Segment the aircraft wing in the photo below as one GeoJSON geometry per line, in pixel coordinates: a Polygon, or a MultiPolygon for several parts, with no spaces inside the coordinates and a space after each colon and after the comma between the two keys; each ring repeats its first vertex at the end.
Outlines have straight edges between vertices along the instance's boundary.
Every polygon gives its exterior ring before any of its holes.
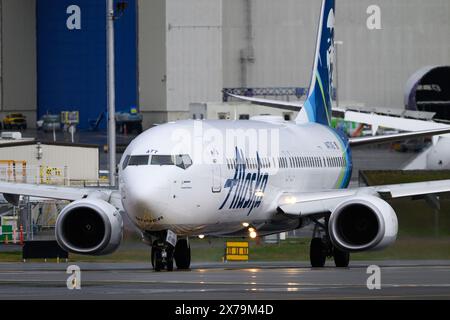
{"type": "Polygon", "coordinates": [[[122,207],[120,194],[117,190],[96,188],[80,188],[59,186],[47,185],[26,184],[22,183],[0,182],[0,193],[4,195],[5,200],[17,206],[20,195],[41,198],[74,201],[93,196],[104,199],[118,208],[122,207]]]}
{"type": "Polygon", "coordinates": [[[300,111],[303,105],[297,102],[290,102],[278,100],[274,100],[258,98],[242,96],[233,94],[227,93],[229,96],[245,101],[255,104],[270,107],[287,110],[294,111],[300,111]]]}
{"type": "MultiPolygon", "coordinates": [[[[345,113],[345,120],[361,123],[371,124],[376,132],[379,126],[393,128],[405,131],[413,131],[391,135],[353,138],[349,139],[350,146],[359,146],[373,144],[379,144],[396,141],[421,137],[438,135],[450,133],[450,126],[421,120],[407,119],[395,117],[381,116],[374,114],[363,113],[351,111],[345,111],[345,109],[333,108],[333,112],[345,113]],[[393,124],[388,126],[388,123],[393,124]]],[[[255,104],[283,109],[295,111],[301,110],[302,105],[298,103],[241,96],[240,95],[228,94],[229,96],[255,104]]]]}
{"type": "Polygon", "coordinates": [[[391,128],[394,129],[413,132],[418,131],[430,130],[439,129],[444,129],[449,127],[448,125],[431,121],[420,120],[414,119],[404,118],[392,116],[381,115],[374,113],[357,112],[353,111],[346,111],[344,110],[341,112],[345,114],[344,119],[348,121],[367,124],[372,125],[372,129],[374,134],[375,134],[379,127],[391,128]]]}
{"type": "Polygon", "coordinates": [[[450,134],[450,126],[446,126],[438,129],[432,129],[420,131],[409,132],[389,135],[372,136],[366,137],[350,138],[349,141],[350,146],[359,146],[373,144],[380,144],[388,142],[411,139],[414,138],[430,136],[446,134],[450,134]]]}
{"type": "Polygon", "coordinates": [[[49,198],[61,200],[68,200],[72,201],[84,198],[94,191],[89,189],[76,188],[56,186],[46,185],[24,184],[20,183],[0,182],[0,193],[14,195],[23,195],[35,197],[45,198],[49,198]]]}
{"type": "Polygon", "coordinates": [[[390,199],[406,197],[413,197],[426,196],[450,192],[450,180],[442,180],[438,181],[433,181],[414,183],[401,184],[367,187],[348,189],[332,190],[308,193],[286,193],[281,195],[278,204],[278,209],[285,214],[305,216],[323,213],[331,213],[337,205],[348,198],[355,196],[369,195],[379,197],[385,199],[390,199]]]}

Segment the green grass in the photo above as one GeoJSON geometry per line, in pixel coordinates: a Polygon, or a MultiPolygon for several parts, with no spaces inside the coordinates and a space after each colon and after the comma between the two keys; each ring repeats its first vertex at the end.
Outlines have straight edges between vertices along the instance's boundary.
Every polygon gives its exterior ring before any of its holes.
{"type": "Polygon", "coordinates": [[[436,212],[423,200],[412,201],[407,199],[397,199],[389,202],[395,211],[396,211],[399,225],[399,237],[432,237],[436,236],[443,237],[450,237],[450,199],[441,199],[441,209],[437,214],[437,222],[436,219],[436,212]]]}
{"type": "Polygon", "coordinates": [[[0,253],[0,262],[17,262],[22,261],[22,252],[20,251],[16,251],[18,252],[6,252],[0,253]]]}
{"type": "MultiPolygon", "coordinates": [[[[352,260],[381,260],[390,259],[397,260],[408,259],[412,260],[435,259],[450,259],[450,237],[441,237],[437,238],[423,237],[410,237],[406,236],[398,239],[394,245],[382,251],[367,252],[352,254],[352,260]]],[[[278,244],[267,244],[263,242],[249,241],[250,247],[250,261],[309,261],[309,245],[310,239],[302,238],[290,239],[283,241],[278,244]]],[[[149,262],[149,249],[146,245],[136,242],[127,242],[122,246],[112,255],[97,257],[74,255],[70,255],[70,261],[83,262],[149,262]]],[[[225,239],[206,239],[201,241],[197,240],[192,241],[192,262],[221,262],[224,254],[225,239]]],[[[21,252],[0,253],[0,262],[20,262],[22,259],[21,252]]],[[[241,242],[242,239],[235,239],[241,242]]]]}
{"type": "Polygon", "coordinates": [[[443,238],[418,238],[404,237],[406,238],[401,238],[392,246],[382,251],[364,252],[352,255],[352,260],[426,260],[431,259],[442,260],[446,260],[450,259],[450,238],[447,237],[443,238]]]}
{"type": "MultiPolygon", "coordinates": [[[[380,251],[367,252],[352,254],[352,260],[370,260],[401,259],[421,260],[426,259],[450,259],[450,237],[428,238],[430,237],[404,237],[398,239],[394,245],[384,250],[380,251]]],[[[296,239],[289,239],[278,244],[267,244],[261,241],[258,243],[253,240],[249,242],[250,261],[309,261],[309,247],[310,239],[302,238],[296,239]]],[[[132,249],[127,248],[127,244],[112,255],[100,257],[71,256],[71,260],[78,261],[101,261],[105,262],[122,261],[124,262],[149,261],[149,249],[144,245],[137,244],[131,245],[132,249]]],[[[192,262],[221,262],[224,254],[225,239],[210,239],[210,244],[206,239],[202,241],[196,240],[192,241],[192,262]]],[[[242,239],[234,239],[238,241],[242,241],[242,239]]]]}

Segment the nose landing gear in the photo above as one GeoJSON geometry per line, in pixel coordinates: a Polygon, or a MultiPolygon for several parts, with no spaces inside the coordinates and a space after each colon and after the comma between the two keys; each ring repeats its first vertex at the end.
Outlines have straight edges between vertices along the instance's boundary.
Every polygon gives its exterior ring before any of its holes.
{"type": "Polygon", "coordinates": [[[156,272],[163,271],[161,270],[173,271],[174,265],[174,259],[178,270],[186,270],[190,268],[191,258],[191,252],[189,244],[188,239],[177,239],[172,233],[171,238],[166,236],[160,237],[152,242],[151,253],[151,262],[153,267],[156,272]]]}
{"type": "Polygon", "coordinates": [[[162,270],[167,269],[167,271],[173,271],[173,255],[174,249],[172,245],[163,243],[161,244],[157,239],[153,243],[151,251],[151,260],[154,270],[158,272],[162,270]]]}

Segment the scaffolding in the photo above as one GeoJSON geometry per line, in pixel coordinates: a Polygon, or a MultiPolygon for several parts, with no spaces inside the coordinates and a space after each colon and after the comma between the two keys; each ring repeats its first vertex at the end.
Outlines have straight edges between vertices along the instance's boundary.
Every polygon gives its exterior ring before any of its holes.
{"type": "Polygon", "coordinates": [[[22,182],[26,181],[27,177],[27,162],[25,161],[4,160],[0,160],[0,180],[4,181],[15,182],[22,182]]]}

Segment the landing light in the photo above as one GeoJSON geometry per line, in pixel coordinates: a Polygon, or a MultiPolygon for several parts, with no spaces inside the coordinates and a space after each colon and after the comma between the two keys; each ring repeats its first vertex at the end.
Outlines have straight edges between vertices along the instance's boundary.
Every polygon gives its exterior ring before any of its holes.
{"type": "Polygon", "coordinates": [[[204,239],[205,237],[205,235],[200,235],[198,236],[200,239],[204,239]]]}
{"type": "Polygon", "coordinates": [[[243,226],[247,228],[248,226],[249,228],[249,223],[245,222],[241,224],[243,225],[243,226]]]}
{"type": "Polygon", "coordinates": [[[256,193],[255,191],[255,196],[260,197],[264,197],[264,193],[261,191],[257,191],[256,193]]]}
{"type": "Polygon", "coordinates": [[[255,228],[252,227],[247,230],[251,233],[256,231],[255,228]]]}
{"type": "Polygon", "coordinates": [[[251,239],[255,239],[257,236],[257,235],[256,231],[251,231],[250,233],[250,237],[251,239]]]}
{"type": "Polygon", "coordinates": [[[287,204],[295,204],[297,200],[296,197],[292,196],[289,196],[285,198],[286,205],[287,204]]]}

